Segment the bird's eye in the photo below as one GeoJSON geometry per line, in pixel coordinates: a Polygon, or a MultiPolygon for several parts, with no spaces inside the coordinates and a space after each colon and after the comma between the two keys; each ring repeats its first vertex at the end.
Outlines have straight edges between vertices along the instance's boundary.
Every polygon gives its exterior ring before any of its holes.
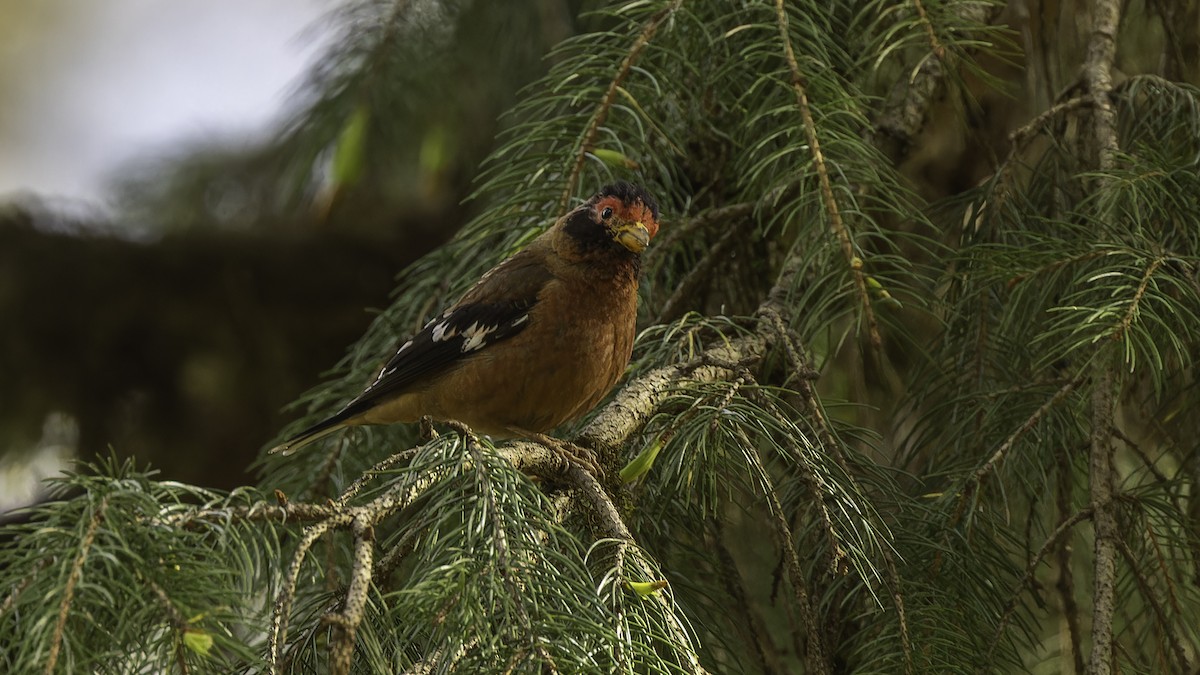
{"type": "Polygon", "coordinates": [[[606,207],[601,214],[601,218],[604,220],[608,220],[613,214],[613,209],[610,207],[606,207]]]}

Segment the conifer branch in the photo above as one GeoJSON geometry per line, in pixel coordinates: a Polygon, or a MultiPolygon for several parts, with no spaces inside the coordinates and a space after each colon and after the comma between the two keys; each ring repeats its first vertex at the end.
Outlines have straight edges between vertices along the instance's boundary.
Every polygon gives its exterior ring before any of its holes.
{"type": "Polygon", "coordinates": [[[984,481],[1004,459],[1021,437],[1036,426],[1052,409],[1062,401],[1087,379],[1083,375],[1079,375],[1064,384],[1001,443],[988,459],[974,473],[970,481],[961,491],[961,499],[966,500],[971,498],[984,481]]]}
{"type": "Polygon", "coordinates": [[[1093,105],[1093,101],[1087,97],[1076,96],[1060,102],[1038,114],[1023,126],[1009,133],[1009,141],[1014,147],[1012,151],[1014,155],[1028,140],[1041,131],[1046,124],[1063,115],[1074,112],[1081,108],[1093,105]]]}
{"type": "Polygon", "coordinates": [[[931,52],[937,59],[941,60],[945,58],[945,48],[938,39],[932,23],[929,18],[921,0],[911,0],[916,11],[920,22],[926,33],[929,43],[931,52]]]}
{"type": "Polygon", "coordinates": [[[724,205],[704,211],[682,223],[671,223],[669,227],[664,228],[656,238],[655,245],[645,253],[645,267],[652,268],[662,258],[669,254],[677,242],[698,239],[703,240],[707,238],[711,230],[721,226],[737,225],[754,215],[755,211],[767,205],[762,201],[757,202],[742,202],[724,205]]]}
{"type": "Polygon", "coordinates": [[[64,588],[44,670],[47,675],[52,675],[55,671],[63,639],[66,624],[76,587],[82,575],[83,569],[95,539],[97,529],[106,517],[109,500],[105,495],[92,513],[88,526],[80,543],[78,552],[73,562],[64,588]]]}
{"type": "Polygon", "coordinates": [[[1094,512],[1093,508],[1089,506],[1061,522],[1051,533],[1037,552],[1027,565],[1024,575],[1014,586],[1010,594],[1010,598],[998,622],[984,658],[984,663],[990,662],[992,656],[1002,637],[1013,614],[1017,608],[1023,589],[1033,581],[1038,567],[1046,556],[1075,525],[1085,520],[1092,519],[1094,512]]]}
{"type": "MultiPolygon", "coordinates": [[[[865,494],[853,472],[826,416],[809,377],[797,377],[796,386],[807,412],[811,415],[822,445],[832,456],[859,494],[865,494]]],[[[901,579],[894,555],[888,545],[880,548],[886,566],[893,604],[896,609],[906,674],[911,674],[914,668],[911,641],[901,579]]],[[[759,312],[777,336],[776,341],[783,345],[795,372],[803,374],[812,371],[801,349],[795,344],[774,303],[769,301],[760,308],[759,312]]],[[[845,555],[830,531],[833,563],[838,570],[844,562],[845,555]]],[[[775,288],[779,288],[785,283],[782,276],[775,288]]]]}
{"type": "MultiPolygon", "coordinates": [[[[755,453],[749,453],[754,462],[754,468],[766,487],[764,491],[768,500],[773,532],[784,560],[788,580],[793,589],[796,604],[805,626],[807,641],[805,658],[808,672],[826,674],[832,672],[823,634],[796,548],[782,505],[779,501],[774,483],[761,460],[755,453]]],[[[741,428],[735,430],[745,447],[752,448],[756,446],[741,428]]]]}
{"type": "Polygon", "coordinates": [[[712,282],[713,271],[726,255],[728,251],[741,235],[739,223],[734,223],[717,240],[687,274],[664,303],[655,321],[656,324],[668,323],[681,317],[693,304],[697,293],[703,284],[712,282]]]}
{"type": "MultiPolygon", "coordinates": [[[[1142,597],[1150,606],[1156,618],[1160,635],[1165,635],[1171,651],[1177,663],[1177,672],[1182,673],[1194,672],[1191,666],[1181,639],[1167,615],[1165,609],[1148,581],[1132,551],[1124,539],[1116,539],[1117,547],[1125,560],[1138,587],[1142,597]]],[[[1163,578],[1169,580],[1170,576],[1164,571],[1163,578]]]]}
{"type": "Polygon", "coordinates": [[[309,550],[318,539],[337,525],[351,522],[353,518],[346,513],[340,516],[323,520],[305,529],[285,573],[282,587],[275,600],[271,624],[268,635],[268,672],[275,675],[281,672],[280,659],[283,647],[286,643],[289,617],[301,571],[309,550]]]}
{"type": "Polygon", "coordinates": [[[832,232],[839,243],[847,265],[851,269],[867,326],[870,343],[876,350],[882,348],[882,340],[868,290],[861,259],[855,254],[854,245],[833,190],[832,181],[821,148],[816,126],[809,103],[806,88],[806,78],[798,63],[792,46],[788,17],[784,0],[776,0],[775,8],[784,56],[790,72],[792,86],[802,120],[832,232]]]}
{"type": "MultiPolygon", "coordinates": [[[[623,576],[627,547],[636,545],[636,541],[604,488],[595,477],[576,463],[570,462],[562,476],[581,494],[600,524],[600,531],[617,546],[614,571],[620,576],[615,580],[619,583],[629,580],[623,576]]],[[[666,628],[672,640],[680,649],[692,673],[696,675],[706,675],[707,671],[702,667],[691,644],[686,627],[679,621],[675,609],[662,593],[656,592],[646,597],[659,606],[667,623],[666,628]]],[[[642,562],[636,572],[641,578],[652,579],[653,571],[642,562]]]]}
{"type": "Polygon", "coordinates": [[[10,611],[22,593],[34,583],[39,573],[51,565],[54,560],[53,556],[46,556],[39,559],[33,566],[29,573],[11,587],[3,603],[0,603],[0,617],[2,617],[10,611]]]}
{"type": "Polygon", "coordinates": [[[148,586],[167,616],[172,628],[176,632],[175,649],[176,664],[182,675],[187,675],[190,671],[186,661],[184,652],[185,648],[182,637],[188,628],[188,622],[175,606],[164,589],[152,580],[147,578],[139,571],[135,570],[136,575],[140,581],[148,586]]]}
{"type": "MultiPolygon", "coordinates": [[[[1060,536],[1055,546],[1055,556],[1058,567],[1058,576],[1055,586],[1060,598],[1067,627],[1069,643],[1075,674],[1083,673],[1085,669],[1082,650],[1082,636],[1078,603],[1075,598],[1072,549],[1069,538],[1060,536]]],[[[1057,454],[1055,466],[1057,475],[1056,498],[1056,510],[1060,525],[1072,517],[1073,468],[1071,453],[1061,452],[1057,454]]]]}
{"type": "Polygon", "coordinates": [[[725,528],[721,518],[709,520],[710,530],[709,536],[717,554],[717,564],[727,592],[731,598],[741,619],[740,623],[749,635],[759,669],[763,672],[784,672],[782,665],[777,663],[768,664],[768,654],[775,654],[770,633],[764,625],[762,617],[751,609],[744,582],[731,552],[725,542],[725,528]]]}
{"type": "Polygon", "coordinates": [[[363,517],[355,517],[349,524],[354,536],[354,556],[350,579],[341,611],[327,613],[322,618],[322,623],[333,627],[330,648],[330,671],[336,675],[348,675],[352,665],[356,632],[364,617],[373,571],[374,549],[374,529],[363,517]]]}
{"type": "Polygon", "coordinates": [[[491,526],[496,559],[497,572],[501,578],[511,600],[515,603],[517,616],[524,636],[531,641],[541,663],[541,672],[558,674],[559,670],[553,659],[535,633],[525,602],[525,592],[518,583],[518,574],[511,556],[507,532],[500,515],[502,509],[495,499],[495,491],[490,483],[489,471],[480,449],[478,440],[469,431],[462,436],[476,464],[478,479],[484,484],[482,493],[487,503],[487,512],[493,516],[489,519],[491,526]]]}
{"type": "Polygon", "coordinates": [[[1112,335],[1113,340],[1120,340],[1124,338],[1137,314],[1141,301],[1154,274],[1167,259],[1158,257],[1148,266],[1131,300],[1127,310],[1119,325],[1112,335]]]}
{"type": "Polygon", "coordinates": [[[597,138],[621,86],[654,36],[665,21],[670,18],[681,5],[683,0],[674,0],[671,4],[664,7],[651,16],[619,65],[604,94],[598,103],[585,128],[566,178],[562,195],[558,204],[560,212],[566,210],[574,193],[588,153],[592,151],[597,138]]]}
{"type": "Polygon", "coordinates": [[[1091,415],[1092,430],[1089,457],[1089,478],[1090,500],[1095,525],[1092,633],[1092,650],[1087,671],[1089,675],[1109,675],[1113,670],[1113,617],[1116,607],[1116,548],[1121,534],[1112,507],[1116,479],[1113,458],[1112,430],[1114,411],[1114,368],[1106,354],[1107,350],[1101,350],[1101,355],[1092,366],[1093,384],[1091,415]]]}
{"type": "MultiPolygon", "coordinates": [[[[956,65],[955,60],[936,39],[931,22],[926,22],[927,35],[932,37],[930,43],[931,51],[922,55],[917,63],[907,64],[900,70],[912,76],[898,78],[874,119],[873,141],[895,164],[899,164],[924,126],[930,109],[938,99],[948,75],[956,65]],[[943,50],[941,54],[936,51],[940,46],[943,50]]],[[[982,26],[991,24],[1000,14],[1005,5],[999,3],[977,2],[954,3],[952,11],[957,20],[970,25],[982,26]]]]}

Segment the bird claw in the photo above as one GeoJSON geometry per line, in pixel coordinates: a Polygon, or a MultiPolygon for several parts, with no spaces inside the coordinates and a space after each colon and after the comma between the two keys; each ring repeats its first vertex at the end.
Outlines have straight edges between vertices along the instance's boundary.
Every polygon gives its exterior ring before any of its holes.
{"type": "Polygon", "coordinates": [[[590,450],[571,443],[561,442],[559,446],[553,449],[568,461],[582,467],[596,477],[603,478],[605,473],[594,453],[590,450]]]}
{"type": "Polygon", "coordinates": [[[419,438],[422,443],[428,442],[440,436],[433,426],[433,418],[429,415],[423,415],[419,421],[419,438]]]}
{"type": "Polygon", "coordinates": [[[545,434],[512,428],[511,431],[518,435],[540,444],[551,450],[569,463],[583,468],[598,478],[603,478],[605,473],[594,452],[588,449],[566,441],[549,436],[545,434]]]}

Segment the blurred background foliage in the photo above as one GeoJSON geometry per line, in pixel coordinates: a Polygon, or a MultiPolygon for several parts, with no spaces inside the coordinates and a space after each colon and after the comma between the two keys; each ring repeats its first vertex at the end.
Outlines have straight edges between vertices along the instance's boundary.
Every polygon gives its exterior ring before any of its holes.
{"type": "MultiPolygon", "coordinates": [[[[512,106],[521,87],[546,71],[548,49],[575,30],[580,4],[543,0],[517,4],[426,2],[403,21],[420,22],[421,41],[380,13],[398,11],[391,3],[318,3],[293,8],[266,0],[258,7],[158,8],[167,29],[186,33],[192,13],[213,22],[206,53],[174,55],[179,61],[157,71],[135,61],[106,77],[144,79],[139,86],[168,95],[182,84],[152,80],[196,71],[190,60],[221,59],[221,22],[256,21],[263,32],[272,15],[321,17],[300,33],[282,39],[312,41],[326,51],[286,88],[283,111],[257,111],[264,130],[248,134],[237,121],[225,120],[234,130],[209,129],[198,138],[187,132],[108,168],[101,188],[81,179],[83,196],[29,191],[38,181],[12,164],[35,161],[15,153],[4,158],[4,174],[15,187],[0,204],[0,410],[0,449],[25,454],[42,444],[47,420],[73,420],[82,457],[113,447],[151,461],[172,478],[227,488],[246,481],[242,469],[287,419],[280,409],[314,384],[370,322],[370,309],[386,306],[397,271],[452,235],[471,214],[464,201],[473,173],[494,142],[500,113],[512,106]]],[[[0,86],[15,94],[51,84],[36,81],[43,75],[72,76],[35,60],[46,56],[37,43],[68,41],[80,22],[108,25],[138,18],[139,7],[6,3],[0,21],[11,34],[0,86]]],[[[56,116],[43,111],[40,121],[17,121],[18,105],[0,106],[12,148],[31,123],[53,136],[56,116]]],[[[81,106],[104,110],[106,91],[93,85],[81,106]]],[[[236,96],[238,86],[195,84],[216,98],[236,96]]],[[[108,147],[110,155],[127,155],[129,147],[108,147]]],[[[73,186],[49,181],[51,191],[73,186]]]]}

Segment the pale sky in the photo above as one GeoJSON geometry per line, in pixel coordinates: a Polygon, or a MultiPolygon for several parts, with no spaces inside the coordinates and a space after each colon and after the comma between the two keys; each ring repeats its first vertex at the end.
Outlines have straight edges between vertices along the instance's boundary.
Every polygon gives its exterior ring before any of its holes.
{"type": "Polygon", "coordinates": [[[57,199],[105,202],[106,177],[123,162],[138,155],[171,149],[179,140],[216,137],[247,138],[263,130],[279,118],[288,95],[311,60],[319,53],[312,40],[321,36],[314,27],[336,0],[245,0],[217,2],[209,0],[0,0],[0,107],[0,204],[18,192],[32,192],[57,199]]]}

